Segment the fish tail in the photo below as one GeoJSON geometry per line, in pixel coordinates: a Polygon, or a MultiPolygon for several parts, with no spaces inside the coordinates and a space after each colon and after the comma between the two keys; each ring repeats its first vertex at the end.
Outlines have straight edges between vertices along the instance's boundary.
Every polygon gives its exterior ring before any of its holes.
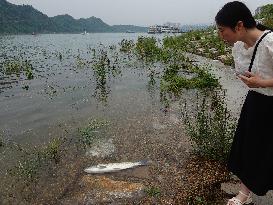
{"type": "Polygon", "coordinates": [[[143,165],[147,165],[149,162],[149,160],[142,160],[138,162],[140,163],[138,164],[143,165]]]}

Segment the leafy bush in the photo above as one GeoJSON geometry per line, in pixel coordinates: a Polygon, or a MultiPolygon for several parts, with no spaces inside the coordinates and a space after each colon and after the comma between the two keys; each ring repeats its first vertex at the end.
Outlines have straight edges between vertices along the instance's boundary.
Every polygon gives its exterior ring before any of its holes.
{"type": "Polygon", "coordinates": [[[273,29],[273,4],[268,4],[266,5],[265,5],[260,8],[260,12],[256,15],[255,14],[255,18],[260,19],[262,19],[262,23],[266,26],[268,26],[268,27],[273,29]]]}
{"type": "Polygon", "coordinates": [[[179,92],[184,88],[189,89],[200,88],[198,89],[208,88],[219,87],[220,85],[217,79],[211,74],[205,70],[191,65],[189,64],[183,66],[175,64],[174,65],[170,65],[165,71],[161,82],[161,91],[169,91],[173,92],[177,94],[179,92]],[[179,71],[183,70],[189,74],[194,75],[194,77],[190,78],[186,77],[188,76],[183,76],[179,75],[179,71]]]}
{"type": "Polygon", "coordinates": [[[263,6],[262,6],[260,10],[260,11],[261,12],[256,15],[255,14],[255,18],[261,19],[264,18],[272,18],[273,16],[273,4],[268,4],[263,6]]]}
{"type": "Polygon", "coordinates": [[[184,111],[183,114],[185,122],[187,126],[187,130],[190,136],[195,152],[200,156],[225,162],[227,160],[236,126],[235,118],[231,116],[224,101],[225,96],[225,92],[218,90],[212,90],[211,92],[207,92],[203,97],[202,101],[197,103],[197,111],[196,115],[190,115],[191,111],[187,110],[187,104],[185,103],[184,111]]]}
{"type": "MultiPolygon", "coordinates": [[[[203,31],[194,31],[183,34],[179,36],[173,37],[167,37],[163,39],[163,48],[167,50],[167,48],[176,50],[177,49],[182,50],[186,52],[192,53],[213,59],[218,59],[218,57],[222,55],[226,55],[230,56],[231,52],[231,47],[226,45],[219,37],[215,32],[215,28],[212,27],[208,29],[203,31]]],[[[227,65],[232,65],[233,63],[233,59],[231,55],[231,57],[232,58],[222,62],[227,65]]]]}
{"type": "Polygon", "coordinates": [[[153,37],[145,37],[141,36],[140,38],[139,36],[136,45],[136,51],[140,58],[140,59],[150,61],[156,60],[159,53],[160,53],[160,49],[157,45],[157,40],[153,37]]]}
{"type": "Polygon", "coordinates": [[[122,39],[122,40],[119,44],[121,48],[120,49],[121,52],[123,52],[127,53],[131,51],[135,45],[134,44],[133,40],[122,39]]]}

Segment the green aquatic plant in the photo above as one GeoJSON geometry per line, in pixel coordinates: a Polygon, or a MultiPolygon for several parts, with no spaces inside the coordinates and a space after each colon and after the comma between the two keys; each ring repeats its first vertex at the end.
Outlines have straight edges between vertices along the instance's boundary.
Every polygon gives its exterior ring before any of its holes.
{"type": "Polygon", "coordinates": [[[33,71],[33,67],[31,63],[29,62],[31,61],[25,60],[22,65],[24,72],[25,70],[25,75],[27,78],[29,80],[34,78],[33,71]]]}
{"type": "Polygon", "coordinates": [[[29,90],[29,85],[24,85],[22,88],[22,89],[29,90]]]}
{"type": "Polygon", "coordinates": [[[98,60],[93,66],[94,76],[96,80],[96,84],[94,96],[101,102],[102,102],[106,103],[107,101],[108,95],[110,91],[109,92],[109,88],[107,84],[107,78],[109,75],[111,70],[110,67],[110,59],[109,59],[106,51],[102,50],[101,50],[99,59],[98,60]]]}
{"type": "Polygon", "coordinates": [[[164,36],[163,43],[163,47],[166,48],[178,48],[179,44],[178,44],[179,42],[176,37],[170,36],[166,36],[165,38],[164,36]]]}
{"type": "Polygon", "coordinates": [[[79,140],[82,145],[86,147],[92,145],[97,138],[101,137],[103,137],[98,135],[99,130],[104,127],[109,125],[109,122],[105,120],[102,120],[94,119],[90,121],[86,127],[79,129],[80,137],[80,139],[79,140]]]}
{"type": "Polygon", "coordinates": [[[188,89],[192,89],[196,88],[200,89],[209,88],[215,88],[220,86],[219,81],[214,76],[204,69],[199,68],[188,64],[184,65],[173,64],[168,67],[164,72],[164,74],[161,81],[161,92],[172,92],[177,94],[178,93],[184,88],[188,89]],[[188,76],[189,74],[194,76],[189,78],[188,76]],[[182,71],[182,75],[180,71],[182,71]]]}
{"type": "Polygon", "coordinates": [[[93,64],[92,68],[94,72],[94,76],[96,83],[95,91],[93,96],[95,96],[100,102],[107,103],[108,96],[110,92],[110,88],[109,83],[110,79],[119,76],[121,73],[121,67],[120,58],[116,55],[112,58],[110,54],[108,54],[107,50],[100,49],[102,50],[99,51],[99,55],[97,55],[97,59],[95,59],[95,63],[93,64]]]}
{"type": "Polygon", "coordinates": [[[13,59],[9,59],[3,62],[4,73],[7,75],[16,74],[16,75],[20,75],[20,73],[25,72],[25,75],[28,80],[29,78],[29,80],[34,78],[33,71],[33,67],[30,61],[28,60],[13,59]]]}
{"type": "Polygon", "coordinates": [[[4,73],[8,75],[13,74],[18,74],[16,75],[20,74],[20,73],[22,70],[21,62],[18,60],[13,60],[9,59],[11,60],[7,60],[3,62],[4,73]]]}
{"type": "Polygon", "coordinates": [[[80,69],[83,69],[87,64],[85,60],[86,59],[83,59],[80,55],[79,53],[76,58],[76,67],[80,69]]]}
{"type": "Polygon", "coordinates": [[[146,37],[140,36],[142,37],[138,37],[138,39],[135,48],[139,58],[142,60],[151,61],[153,61],[157,59],[159,52],[160,54],[160,49],[157,45],[157,41],[156,38],[152,37],[146,37]]]}
{"type": "Polygon", "coordinates": [[[32,157],[26,160],[19,161],[18,164],[13,171],[15,172],[12,174],[15,174],[21,178],[22,178],[27,181],[31,181],[35,180],[39,169],[41,166],[41,162],[39,158],[39,157],[32,158],[32,157]]]}
{"type": "Polygon", "coordinates": [[[174,53],[175,52],[174,50],[166,49],[161,49],[159,57],[161,62],[166,63],[164,64],[170,63],[173,59],[177,57],[174,53]]]}
{"type": "Polygon", "coordinates": [[[148,90],[151,90],[149,91],[153,90],[156,83],[155,76],[155,71],[154,70],[150,70],[150,73],[148,75],[149,80],[148,83],[148,90]]]}
{"type": "Polygon", "coordinates": [[[121,52],[125,52],[126,53],[131,52],[135,45],[133,40],[122,39],[122,40],[123,41],[119,42],[120,50],[121,52]]]}
{"type": "Polygon", "coordinates": [[[35,78],[34,77],[32,70],[33,69],[28,68],[25,73],[26,76],[28,80],[35,78]]]}
{"type": "Polygon", "coordinates": [[[93,48],[92,51],[92,57],[95,58],[96,56],[96,49],[93,48]]]}
{"type": "Polygon", "coordinates": [[[109,48],[111,50],[116,50],[117,46],[116,48],[116,45],[110,45],[109,48]]]}
{"type": "Polygon", "coordinates": [[[60,51],[58,56],[60,61],[62,61],[63,58],[62,53],[60,53],[60,51]]]}
{"type": "Polygon", "coordinates": [[[64,142],[64,140],[59,138],[55,138],[51,140],[46,147],[43,148],[43,154],[46,159],[53,160],[57,165],[60,161],[61,155],[61,147],[64,142]]]}
{"type": "Polygon", "coordinates": [[[18,162],[16,166],[10,170],[9,169],[9,173],[13,176],[19,177],[27,182],[29,181],[33,181],[37,179],[40,171],[41,171],[43,167],[48,167],[53,161],[54,163],[52,164],[58,164],[60,160],[61,157],[62,147],[64,145],[65,139],[61,138],[55,138],[57,139],[52,139],[49,143],[44,146],[38,146],[40,147],[35,146],[32,148],[24,148],[20,145],[16,144],[12,145],[20,152],[21,158],[18,162]]]}
{"type": "Polygon", "coordinates": [[[0,147],[4,147],[5,145],[4,139],[0,134],[0,147]]]}

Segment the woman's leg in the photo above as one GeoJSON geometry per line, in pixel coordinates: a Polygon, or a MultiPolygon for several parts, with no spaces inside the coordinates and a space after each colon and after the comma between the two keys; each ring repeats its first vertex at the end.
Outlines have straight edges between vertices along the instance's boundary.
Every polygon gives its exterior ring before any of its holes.
{"type": "Polygon", "coordinates": [[[241,181],[241,187],[240,191],[241,191],[247,195],[251,192],[250,191],[241,181]]]}
{"type": "MultiPolygon", "coordinates": [[[[249,195],[250,191],[241,181],[240,187],[240,191],[247,195],[249,195]]],[[[246,196],[239,193],[236,197],[238,199],[242,202],[245,202],[247,198],[246,196]]],[[[235,203],[232,202],[228,203],[228,205],[235,205],[233,204],[235,203]]]]}

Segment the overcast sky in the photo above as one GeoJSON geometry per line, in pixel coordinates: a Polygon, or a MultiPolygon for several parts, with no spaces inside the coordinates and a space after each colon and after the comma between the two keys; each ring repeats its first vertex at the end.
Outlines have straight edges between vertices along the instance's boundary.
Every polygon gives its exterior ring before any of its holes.
{"type": "MultiPolygon", "coordinates": [[[[227,0],[7,0],[11,3],[18,4],[27,4],[32,6],[50,17],[62,14],[68,14],[77,19],[80,18],[87,18],[93,16],[100,18],[106,23],[110,25],[115,25],[120,24],[124,25],[133,24],[131,25],[147,26],[155,24],[162,24],[168,22],[187,24],[212,23],[217,12],[225,3],[230,2],[227,0]]],[[[243,2],[248,6],[253,13],[258,6],[264,5],[273,2],[272,0],[244,0],[243,2]]]]}

